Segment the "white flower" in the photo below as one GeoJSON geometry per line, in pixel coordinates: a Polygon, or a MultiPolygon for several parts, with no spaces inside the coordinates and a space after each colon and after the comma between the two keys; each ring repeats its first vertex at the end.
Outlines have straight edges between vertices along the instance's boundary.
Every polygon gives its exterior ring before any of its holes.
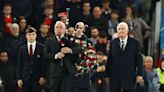
{"type": "Polygon", "coordinates": [[[81,43],[79,42],[81,41],[76,39],[75,42],[77,43],[81,43]]]}
{"type": "Polygon", "coordinates": [[[87,53],[85,50],[84,54],[86,55],[87,53]]]}
{"type": "Polygon", "coordinates": [[[82,46],[86,47],[88,45],[85,44],[82,46]]]}
{"type": "Polygon", "coordinates": [[[69,39],[72,41],[75,39],[71,38],[69,39]]]}
{"type": "Polygon", "coordinates": [[[63,42],[61,45],[62,46],[64,46],[63,42]]]}

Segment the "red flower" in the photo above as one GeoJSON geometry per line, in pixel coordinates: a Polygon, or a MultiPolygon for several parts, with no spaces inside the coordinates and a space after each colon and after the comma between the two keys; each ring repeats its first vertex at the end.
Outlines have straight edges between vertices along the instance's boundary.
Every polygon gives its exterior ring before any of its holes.
{"type": "Polygon", "coordinates": [[[83,61],[82,66],[87,66],[87,64],[88,63],[84,62],[83,61]]]}
{"type": "Polygon", "coordinates": [[[92,67],[93,65],[93,63],[89,63],[89,65],[87,66],[92,67]]]}

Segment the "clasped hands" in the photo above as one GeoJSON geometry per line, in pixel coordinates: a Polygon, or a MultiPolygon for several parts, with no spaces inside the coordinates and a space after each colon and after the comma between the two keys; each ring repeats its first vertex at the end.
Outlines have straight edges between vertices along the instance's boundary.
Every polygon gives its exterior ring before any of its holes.
{"type": "Polygon", "coordinates": [[[65,54],[70,53],[72,53],[72,49],[68,47],[64,47],[60,49],[62,50],[55,55],[55,59],[59,58],[60,59],[64,58],[65,54]]]}

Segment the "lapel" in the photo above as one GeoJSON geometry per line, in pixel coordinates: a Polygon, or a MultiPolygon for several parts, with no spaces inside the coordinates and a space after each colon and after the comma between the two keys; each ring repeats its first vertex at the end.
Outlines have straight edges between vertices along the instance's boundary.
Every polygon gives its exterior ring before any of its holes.
{"type": "Polygon", "coordinates": [[[120,50],[121,51],[122,51],[120,47],[120,41],[118,37],[116,40],[116,49],[120,50]]]}
{"type": "Polygon", "coordinates": [[[30,59],[30,57],[28,49],[28,45],[26,44],[24,51],[25,52],[25,56],[29,57],[27,58],[30,59]]]}
{"type": "Polygon", "coordinates": [[[54,43],[53,41],[55,48],[55,49],[59,49],[60,47],[59,43],[55,35],[53,37],[54,41],[53,39],[54,43]]]}
{"type": "Polygon", "coordinates": [[[36,46],[32,57],[36,56],[36,55],[38,51],[38,43],[36,41],[36,46]]]}
{"type": "Polygon", "coordinates": [[[130,45],[129,45],[131,40],[130,39],[129,35],[128,37],[126,47],[125,47],[123,52],[125,52],[127,49],[128,51],[128,49],[130,45]]]}

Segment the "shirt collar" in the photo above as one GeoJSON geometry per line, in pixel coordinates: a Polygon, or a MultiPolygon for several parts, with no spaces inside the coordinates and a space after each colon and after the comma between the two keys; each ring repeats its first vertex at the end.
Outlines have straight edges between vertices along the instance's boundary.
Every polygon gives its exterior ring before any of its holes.
{"type": "Polygon", "coordinates": [[[36,45],[36,41],[35,41],[31,43],[29,42],[27,42],[28,48],[31,44],[34,48],[36,45]]]}
{"type": "Polygon", "coordinates": [[[128,38],[128,36],[123,40],[119,38],[120,42],[125,41],[123,42],[127,42],[128,38]]]}

